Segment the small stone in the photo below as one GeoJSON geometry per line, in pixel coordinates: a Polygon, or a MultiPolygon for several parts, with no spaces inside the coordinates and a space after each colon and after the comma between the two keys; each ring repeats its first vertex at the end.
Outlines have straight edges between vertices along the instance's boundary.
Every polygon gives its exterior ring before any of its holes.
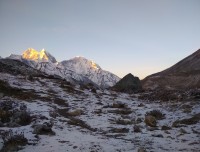
{"type": "Polygon", "coordinates": [[[77,109],[75,110],[67,113],[71,116],[79,116],[84,113],[83,112],[81,109],[77,109]]]}
{"type": "Polygon", "coordinates": [[[117,122],[115,123],[123,125],[128,125],[132,124],[131,120],[127,119],[119,119],[115,121],[117,122]]]}
{"type": "Polygon", "coordinates": [[[73,146],[73,149],[79,148],[77,146],[73,146]]]}
{"type": "Polygon", "coordinates": [[[163,135],[161,134],[153,134],[152,136],[154,137],[163,138],[163,135]]]}

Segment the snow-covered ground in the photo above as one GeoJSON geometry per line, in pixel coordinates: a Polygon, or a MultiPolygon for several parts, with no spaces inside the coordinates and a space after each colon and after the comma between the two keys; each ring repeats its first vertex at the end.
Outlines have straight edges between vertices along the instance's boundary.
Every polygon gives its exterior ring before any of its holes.
{"type": "MultiPolygon", "coordinates": [[[[72,152],[82,151],[80,152],[122,152],[124,151],[137,152],[140,147],[142,147],[148,151],[158,152],[167,151],[173,152],[180,151],[193,151],[195,152],[200,151],[200,122],[190,125],[184,125],[180,127],[172,127],[173,121],[190,118],[194,115],[200,113],[200,101],[169,102],[163,103],[155,103],[138,100],[137,95],[132,95],[113,92],[106,90],[97,90],[97,93],[93,93],[90,89],[83,89],[78,86],[70,86],[59,80],[53,79],[36,78],[32,81],[27,80],[24,76],[15,76],[8,74],[0,73],[0,80],[6,81],[13,87],[20,88],[21,90],[30,92],[37,95],[27,99],[17,97],[5,96],[0,99],[0,102],[12,100],[18,103],[24,103],[32,115],[37,116],[29,125],[25,126],[11,128],[5,127],[0,127],[0,131],[12,129],[14,131],[23,132],[29,143],[19,151],[22,152],[58,152],[56,151],[65,152],[67,151],[72,152]],[[160,110],[166,117],[162,120],[158,120],[157,128],[152,128],[146,125],[144,121],[146,112],[149,112],[153,110],[160,110]],[[33,134],[33,125],[38,124],[42,124],[45,122],[49,122],[53,123],[52,129],[55,133],[55,135],[37,135],[33,134]],[[75,116],[69,116],[70,112],[76,111],[77,109],[82,113],[75,116]],[[140,132],[134,132],[134,127],[135,125],[139,126],[141,130],[140,132]],[[127,106],[117,108],[112,105],[115,104],[124,104],[127,106]],[[160,129],[165,125],[171,128],[168,130],[164,130],[160,129]],[[120,125],[118,120],[122,120],[129,123],[120,125]],[[73,124],[74,120],[79,122],[73,124]],[[185,107],[189,107],[189,111],[185,107]],[[56,116],[52,116],[53,112],[56,116]]],[[[3,145],[3,140],[0,138],[0,150],[3,145]]]]}

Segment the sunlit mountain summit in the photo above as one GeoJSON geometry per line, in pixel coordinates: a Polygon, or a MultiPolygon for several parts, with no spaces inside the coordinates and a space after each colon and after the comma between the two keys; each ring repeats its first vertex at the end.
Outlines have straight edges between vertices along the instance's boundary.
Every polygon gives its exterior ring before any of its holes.
{"type": "Polygon", "coordinates": [[[51,61],[52,63],[56,63],[57,62],[55,58],[49,53],[44,49],[43,48],[40,52],[32,48],[30,48],[25,51],[24,52],[22,55],[23,60],[24,59],[36,61],[46,62],[51,61]]]}

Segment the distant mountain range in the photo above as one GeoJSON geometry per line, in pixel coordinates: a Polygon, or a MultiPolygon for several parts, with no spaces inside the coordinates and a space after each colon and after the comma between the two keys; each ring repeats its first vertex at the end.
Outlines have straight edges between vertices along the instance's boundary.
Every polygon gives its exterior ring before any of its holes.
{"type": "MultiPolygon", "coordinates": [[[[151,75],[147,77],[141,81],[142,89],[140,85],[140,80],[133,77],[133,75],[130,80],[126,77],[119,82],[120,78],[112,73],[104,70],[97,64],[93,61],[87,59],[83,57],[75,57],[71,59],[59,62],[49,53],[44,49],[39,52],[29,47],[22,55],[16,55],[12,54],[8,57],[6,59],[0,58],[2,64],[0,66],[4,67],[4,65],[9,66],[13,65],[12,69],[19,74],[21,72],[16,66],[22,67],[26,69],[23,72],[27,70],[26,66],[20,64],[22,63],[36,70],[34,73],[40,72],[53,77],[64,79],[74,84],[92,84],[97,87],[104,88],[108,88],[112,87],[116,89],[113,90],[119,90],[127,92],[133,92],[138,90],[136,89],[132,89],[136,86],[136,88],[147,90],[166,89],[171,90],[182,89],[189,89],[200,88],[200,49],[191,55],[187,57],[171,67],[167,69],[157,73],[151,75]],[[16,60],[19,62],[14,62],[16,60]]],[[[31,69],[27,69],[30,71],[34,71],[31,69]]]]}
{"type": "Polygon", "coordinates": [[[20,61],[33,68],[45,73],[49,75],[51,75],[65,79],[70,82],[75,83],[73,82],[86,83],[91,83],[98,86],[102,88],[107,88],[112,86],[117,83],[120,79],[119,77],[115,75],[110,72],[104,70],[97,64],[93,61],[87,59],[83,57],[76,57],[72,59],[59,62],[49,53],[45,50],[44,49],[39,52],[31,48],[29,48],[21,55],[16,55],[12,54],[6,59],[12,59],[20,61]]]}
{"type": "Polygon", "coordinates": [[[143,88],[147,90],[150,89],[152,90],[157,89],[189,89],[200,88],[200,49],[199,49],[191,55],[185,58],[176,64],[169,68],[165,70],[158,73],[153,74],[147,77],[143,80],[142,79],[142,84],[143,88]]]}

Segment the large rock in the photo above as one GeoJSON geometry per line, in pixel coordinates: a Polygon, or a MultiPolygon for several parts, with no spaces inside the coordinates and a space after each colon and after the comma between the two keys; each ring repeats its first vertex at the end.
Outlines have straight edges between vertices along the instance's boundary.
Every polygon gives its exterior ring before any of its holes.
{"type": "Polygon", "coordinates": [[[143,80],[142,81],[142,85],[143,89],[147,90],[164,89],[170,90],[177,89],[189,89],[200,88],[200,49],[196,51],[196,52],[182,60],[173,66],[165,70],[158,73],[153,74],[147,77],[143,80]]]}
{"type": "Polygon", "coordinates": [[[145,116],[145,121],[146,125],[152,127],[156,127],[157,122],[155,117],[150,115],[146,115],[148,116],[145,116]]]}
{"type": "Polygon", "coordinates": [[[128,93],[132,93],[137,92],[142,90],[142,86],[140,81],[138,77],[135,77],[130,73],[124,77],[111,88],[112,90],[122,92],[128,93]]]}

